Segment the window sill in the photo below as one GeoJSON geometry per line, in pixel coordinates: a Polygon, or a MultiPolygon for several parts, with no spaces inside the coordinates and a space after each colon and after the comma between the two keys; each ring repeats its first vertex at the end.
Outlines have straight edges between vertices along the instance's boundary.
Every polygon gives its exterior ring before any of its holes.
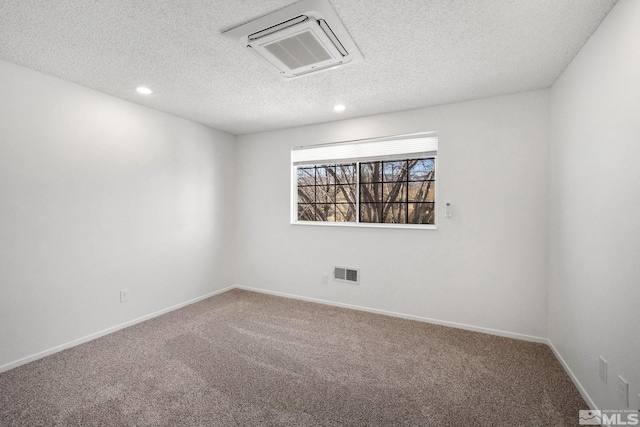
{"type": "Polygon", "coordinates": [[[300,226],[310,226],[333,227],[365,228],[393,229],[414,230],[437,230],[437,225],[402,224],[370,223],[362,223],[330,222],[300,221],[293,221],[289,224],[300,226]]]}

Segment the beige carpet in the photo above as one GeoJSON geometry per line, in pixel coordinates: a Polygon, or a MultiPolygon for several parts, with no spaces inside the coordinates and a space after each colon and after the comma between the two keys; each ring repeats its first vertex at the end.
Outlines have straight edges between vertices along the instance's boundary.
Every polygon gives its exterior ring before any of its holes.
{"type": "Polygon", "coordinates": [[[233,290],[99,339],[0,374],[0,426],[76,425],[81,426],[486,426],[577,426],[579,410],[588,407],[547,346],[433,325],[238,290],[233,290]]]}

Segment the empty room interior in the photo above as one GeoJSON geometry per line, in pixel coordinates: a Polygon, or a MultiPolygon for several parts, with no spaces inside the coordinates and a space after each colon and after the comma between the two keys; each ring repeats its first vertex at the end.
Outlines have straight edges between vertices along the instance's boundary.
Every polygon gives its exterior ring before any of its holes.
{"type": "Polygon", "coordinates": [[[66,0],[57,2],[6,0],[0,2],[0,425],[218,425],[222,426],[461,425],[633,425],[640,405],[640,0],[415,0],[362,2],[357,0],[133,1],[66,0]]]}

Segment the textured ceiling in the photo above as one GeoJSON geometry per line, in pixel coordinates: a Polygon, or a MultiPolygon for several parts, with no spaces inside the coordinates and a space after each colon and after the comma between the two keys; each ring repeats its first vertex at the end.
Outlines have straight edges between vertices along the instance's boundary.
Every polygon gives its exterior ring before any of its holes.
{"type": "Polygon", "coordinates": [[[0,0],[0,58],[97,90],[235,134],[241,134],[330,121],[550,87],[616,2],[616,0],[334,0],[330,1],[363,54],[365,61],[293,80],[282,79],[232,41],[221,35],[221,31],[293,3],[287,0],[0,0]],[[139,85],[147,85],[156,92],[144,98],[133,90],[139,85]],[[339,115],[331,110],[334,104],[344,103],[348,109],[339,115]]]}

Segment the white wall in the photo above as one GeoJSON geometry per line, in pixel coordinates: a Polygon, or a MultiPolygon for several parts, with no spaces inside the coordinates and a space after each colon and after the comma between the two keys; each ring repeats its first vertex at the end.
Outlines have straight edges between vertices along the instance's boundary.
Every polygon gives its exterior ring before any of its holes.
{"type": "Polygon", "coordinates": [[[624,408],[616,398],[616,375],[622,375],[631,383],[631,408],[638,408],[640,388],[640,222],[637,218],[640,207],[640,56],[640,1],[621,0],[551,89],[305,127],[235,137],[1,61],[0,74],[0,371],[39,353],[224,288],[233,284],[427,319],[529,339],[548,338],[594,406],[604,409],[624,408]],[[293,226],[289,224],[290,181],[289,158],[292,146],[415,132],[439,131],[438,231],[293,226]],[[361,285],[321,284],[321,274],[330,274],[333,264],[361,268],[361,285]],[[598,377],[598,355],[609,360],[609,384],[602,383],[598,377]],[[454,217],[443,218],[443,201],[454,203],[454,217]],[[130,302],[119,303],[119,289],[130,289],[130,302]]]}
{"type": "Polygon", "coordinates": [[[243,286],[449,322],[502,331],[515,336],[542,337],[547,336],[548,131],[548,92],[544,90],[293,129],[239,136],[237,149],[238,229],[236,284],[243,286]],[[415,132],[439,131],[438,185],[438,231],[416,230],[364,229],[290,225],[290,149],[294,146],[415,132]],[[361,284],[357,286],[332,282],[322,286],[321,274],[330,274],[333,265],[361,268],[361,284]],[[454,217],[446,219],[443,214],[443,201],[453,202],[454,217]]]}
{"type": "Polygon", "coordinates": [[[617,375],[623,375],[631,384],[631,409],[639,409],[640,377],[640,52],[640,2],[636,0],[621,0],[614,8],[556,83],[551,90],[550,243],[549,339],[599,409],[626,409],[617,399],[617,375]],[[598,377],[598,356],[602,354],[609,363],[609,382],[605,385],[598,377]]]}
{"type": "Polygon", "coordinates": [[[234,223],[234,199],[235,137],[2,61],[0,63],[0,369],[15,365],[16,361],[200,296],[233,285],[234,223]],[[119,303],[119,289],[130,290],[130,301],[119,303]]]}

